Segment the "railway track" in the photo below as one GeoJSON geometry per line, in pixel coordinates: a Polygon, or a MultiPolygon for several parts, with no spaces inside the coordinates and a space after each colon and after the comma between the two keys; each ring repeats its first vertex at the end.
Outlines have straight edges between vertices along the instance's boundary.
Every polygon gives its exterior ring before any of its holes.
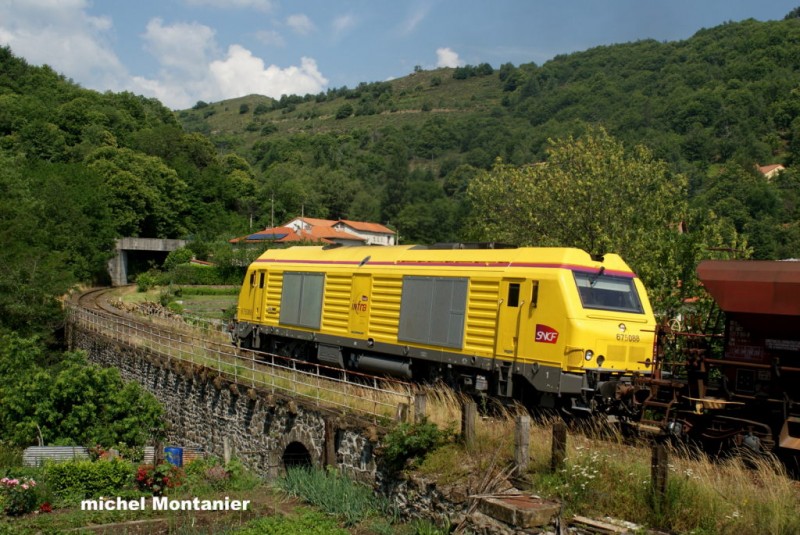
{"type": "Polygon", "coordinates": [[[348,410],[368,416],[395,419],[400,412],[413,418],[411,410],[401,410],[399,406],[413,407],[413,386],[408,383],[331,367],[296,359],[235,347],[224,333],[194,326],[175,318],[140,314],[115,307],[114,290],[110,288],[93,288],[75,296],[69,302],[71,322],[91,331],[131,346],[146,348],[166,361],[171,369],[185,368],[222,378],[226,382],[249,388],[275,392],[336,410],[348,410]]]}

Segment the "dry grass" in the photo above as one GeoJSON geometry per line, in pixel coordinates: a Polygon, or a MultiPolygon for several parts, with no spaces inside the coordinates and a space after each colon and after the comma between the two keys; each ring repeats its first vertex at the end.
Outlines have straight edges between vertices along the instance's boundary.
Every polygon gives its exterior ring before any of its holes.
{"type": "MultiPolygon", "coordinates": [[[[790,481],[779,461],[769,456],[715,460],[682,447],[670,447],[667,491],[662,500],[655,499],[651,490],[650,473],[651,448],[648,444],[630,445],[609,428],[594,428],[591,433],[569,432],[566,463],[560,472],[550,473],[552,422],[545,418],[533,423],[530,435],[530,464],[526,476],[530,484],[525,490],[562,501],[566,515],[577,514],[596,517],[609,516],[676,533],[713,534],[765,534],[786,535],[800,533],[800,493],[796,482],[790,481]],[[600,431],[605,438],[591,438],[600,431]]],[[[442,485],[464,484],[467,492],[475,492],[479,482],[500,473],[513,464],[515,413],[513,409],[493,410],[493,417],[480,417],[476,425],[477,440],[471,449],[457,442],[430,454],[420,468],[423,475],[437,479],[442,485]]],[[[442,391],[429,392],[428,409],[430,419],[440,425],[460,421],[462,397],[442,391]]]]}

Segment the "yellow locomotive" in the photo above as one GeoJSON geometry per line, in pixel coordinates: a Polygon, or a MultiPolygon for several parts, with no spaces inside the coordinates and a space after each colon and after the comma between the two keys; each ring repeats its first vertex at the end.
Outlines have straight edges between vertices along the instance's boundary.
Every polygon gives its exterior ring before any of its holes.
{"type": "Polygon", "coordinates": [[[619,256],[610,253],[596,259],[580,249],[565,248],[503,248],[458,244],[442,244],[431,246],[353,247],[296,247],[267,251],[249,266],[239,297],[236,320],[231,330],[236,344],[294,358],[313,359],[332,366],[417,380],[442,379],[462,389],[518,399],[538,405],[593,409],[600,403],[617,403],[634,375],[650,374],[654,348],[655,320],[642,283],[619,256]]]}

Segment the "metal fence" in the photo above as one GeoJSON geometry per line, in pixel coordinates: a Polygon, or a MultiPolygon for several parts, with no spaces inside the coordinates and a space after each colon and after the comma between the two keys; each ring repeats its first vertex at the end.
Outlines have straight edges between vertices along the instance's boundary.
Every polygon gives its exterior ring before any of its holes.
{"type": "Polygon", "coordinates": [[[299,360],[237,348],[228,341],[221,343],[219,333],[210,333],[206,330],[176,323],[170,324],[144,318],[125,317],[72,305],[69,309],[70,322],[76,327],[108,338],[129,346],[146,349],[168,360],[172,369],[177,369],[182,363],[193,373],[197,370],[190,365],[201,366],[211,371],[211,375],[234,384],[263,391],[276,392],[304,400],[316,406],[353,412],[374,417],[394,419],[400,415],[409,416],[414,397],[411,384],[388,380],[299,360]]]}

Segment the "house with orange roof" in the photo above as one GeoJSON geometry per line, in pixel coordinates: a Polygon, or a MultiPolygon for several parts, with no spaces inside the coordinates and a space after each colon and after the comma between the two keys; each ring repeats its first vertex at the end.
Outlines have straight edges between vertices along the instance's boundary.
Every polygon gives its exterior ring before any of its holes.
{"type": "Polygon", "coordinates": [[[766,179],[770,180],[780,173],[785,170],[784,166],[780,164],[769,164],[771,165],[759,166],[758,165],[758,169],[761,174],[765,176],[766,179]]]}
{"type": "Polygon", "coordinates": [[[346,220],[338,220],[332,228],[362,237],[367,245],[383,245],[388,246],[395,245],[396,233],[387,227],[377,223],[362,222],[346,220]]]}
{"type": "Polygon", "coordinates": [[[395,233],[383,225],[373,223],[338,220],[338,221],[304,217],[298,217],[279,227],[267,228],[255,233],[228,240],[232,243],[262,243],[269,242],[279,244],[286,244],[296,242],[307,242],[325,244],[356,245],[394,245],[395,233]]]}

